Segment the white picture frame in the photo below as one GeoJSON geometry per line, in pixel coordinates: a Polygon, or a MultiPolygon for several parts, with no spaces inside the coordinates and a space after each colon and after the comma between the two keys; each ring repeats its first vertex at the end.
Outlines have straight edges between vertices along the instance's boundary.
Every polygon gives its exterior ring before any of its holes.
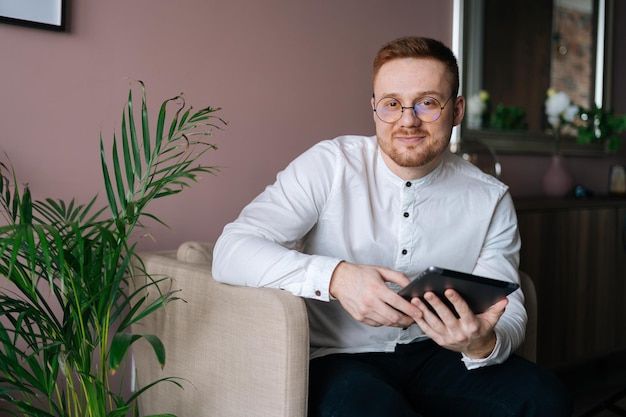
{"type": "Polygon", "coordinates": [[[66,0],[0,0],[0,22],[15,24],[57,31],[65,31],[65,4],[66,0]]]}

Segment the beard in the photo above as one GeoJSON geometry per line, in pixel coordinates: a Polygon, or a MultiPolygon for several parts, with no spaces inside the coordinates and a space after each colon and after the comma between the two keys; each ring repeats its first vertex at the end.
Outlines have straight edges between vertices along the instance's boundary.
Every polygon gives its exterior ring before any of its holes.
{"type": "Polygon", "coordinates": [[[439,137],[434,137],[423,131],[415,131],[401,130],[403,131],[393,132],[386,141],[378,137],[378,142],[381,149],[393,162],[402,167],[407,168],[421,167],[430,163],[443,154],[448,147],[449,143],[449,138],[439,137]],[[417,145],[401,146],[396,146],[393,139],[396,135],[405,136],[417,135],[425,135],[425,141],[417,145]]]}

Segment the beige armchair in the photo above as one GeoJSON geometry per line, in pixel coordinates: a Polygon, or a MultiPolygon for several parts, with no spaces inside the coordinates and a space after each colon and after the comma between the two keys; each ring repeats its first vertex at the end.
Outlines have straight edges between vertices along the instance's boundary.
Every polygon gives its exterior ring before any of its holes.
{"type": "MultiPolygon", "coordinates": [[[[167,357],[164,369],[160,369],[148,344],[141,340],[132,347],[137,371],[136,383],[139,388],[157,379],[172,376],[181,377],[184,390],[171,383],[158,384],[140,397],[140,414],[173,413],[180,417],[223,416],[234,417],[265,416],[306,417],[309,343],[307,315],[303,300],[283,290],[239,287],[218,283],[211,278],[212,244],[188,241],[177,250],[141,254],[147,270],[152,277],[171,276],[173,288],[181,290],[179,296],[186,302],[171,302],[167,307],[134,326],[133,332],[158,335],[165,344],[167,357]]],[[[525,342],[519,353],[534,361],[536,352],[536,302],[534,286],[526,275],[522,273],[522,287],[525,293],[529,319],[525,342]]]]}

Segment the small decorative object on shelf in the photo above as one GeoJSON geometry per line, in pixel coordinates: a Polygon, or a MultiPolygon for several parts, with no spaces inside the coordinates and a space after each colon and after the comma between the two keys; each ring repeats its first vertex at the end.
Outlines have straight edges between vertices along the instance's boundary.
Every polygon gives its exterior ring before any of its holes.
{"type": "Polygon", "coordinates": [[[593,197],[593,192],[590,190],[581,185],[576,185],[574,188],[573,193],[574,191],[574,196],[579,199],[587,199],[593,197]]]}
{"type": "Polygon", "coordinates": [[[609,185],[609,194],[617,196],[626,196],[626,170],[624,166],[620,165],[615,165],[610,168],[609,185]]]}
{"type": "Polygon", "coordinates": [[[564,160],[562,156],[558,154],[552,156],[551,164],[543,176],[542,187],[546,196],[555,197],[563,197],[571,193],[573,189],[573,179],[567,168],[564,160]]]}

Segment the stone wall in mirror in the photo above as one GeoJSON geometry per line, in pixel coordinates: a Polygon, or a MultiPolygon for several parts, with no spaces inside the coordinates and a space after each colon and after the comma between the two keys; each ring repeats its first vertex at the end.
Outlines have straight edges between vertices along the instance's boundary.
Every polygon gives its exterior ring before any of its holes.
{"type": "MultiPolygon", "coordinates": [[[[467,99],[466,117],[460,131],[460,147],[469,149],[473,146],[486,147],[496,153],[522,153],[549,154],[557,151],[555,130],[546,113],[546,98],[555,91],[565,93],[573,108],[593,109],[594,104],[605,109],[610,108],[610,71],[612,28],[612,0],[460,0],[460,29],[461,37],[459,59],[462,69],[462,93],[467,99]]],[[[605,155],[607,151],[604,143],[582,144],[576,140],[577,131],[572,126],[558,129],[558,152],[571,155],[605,155]]]]}

